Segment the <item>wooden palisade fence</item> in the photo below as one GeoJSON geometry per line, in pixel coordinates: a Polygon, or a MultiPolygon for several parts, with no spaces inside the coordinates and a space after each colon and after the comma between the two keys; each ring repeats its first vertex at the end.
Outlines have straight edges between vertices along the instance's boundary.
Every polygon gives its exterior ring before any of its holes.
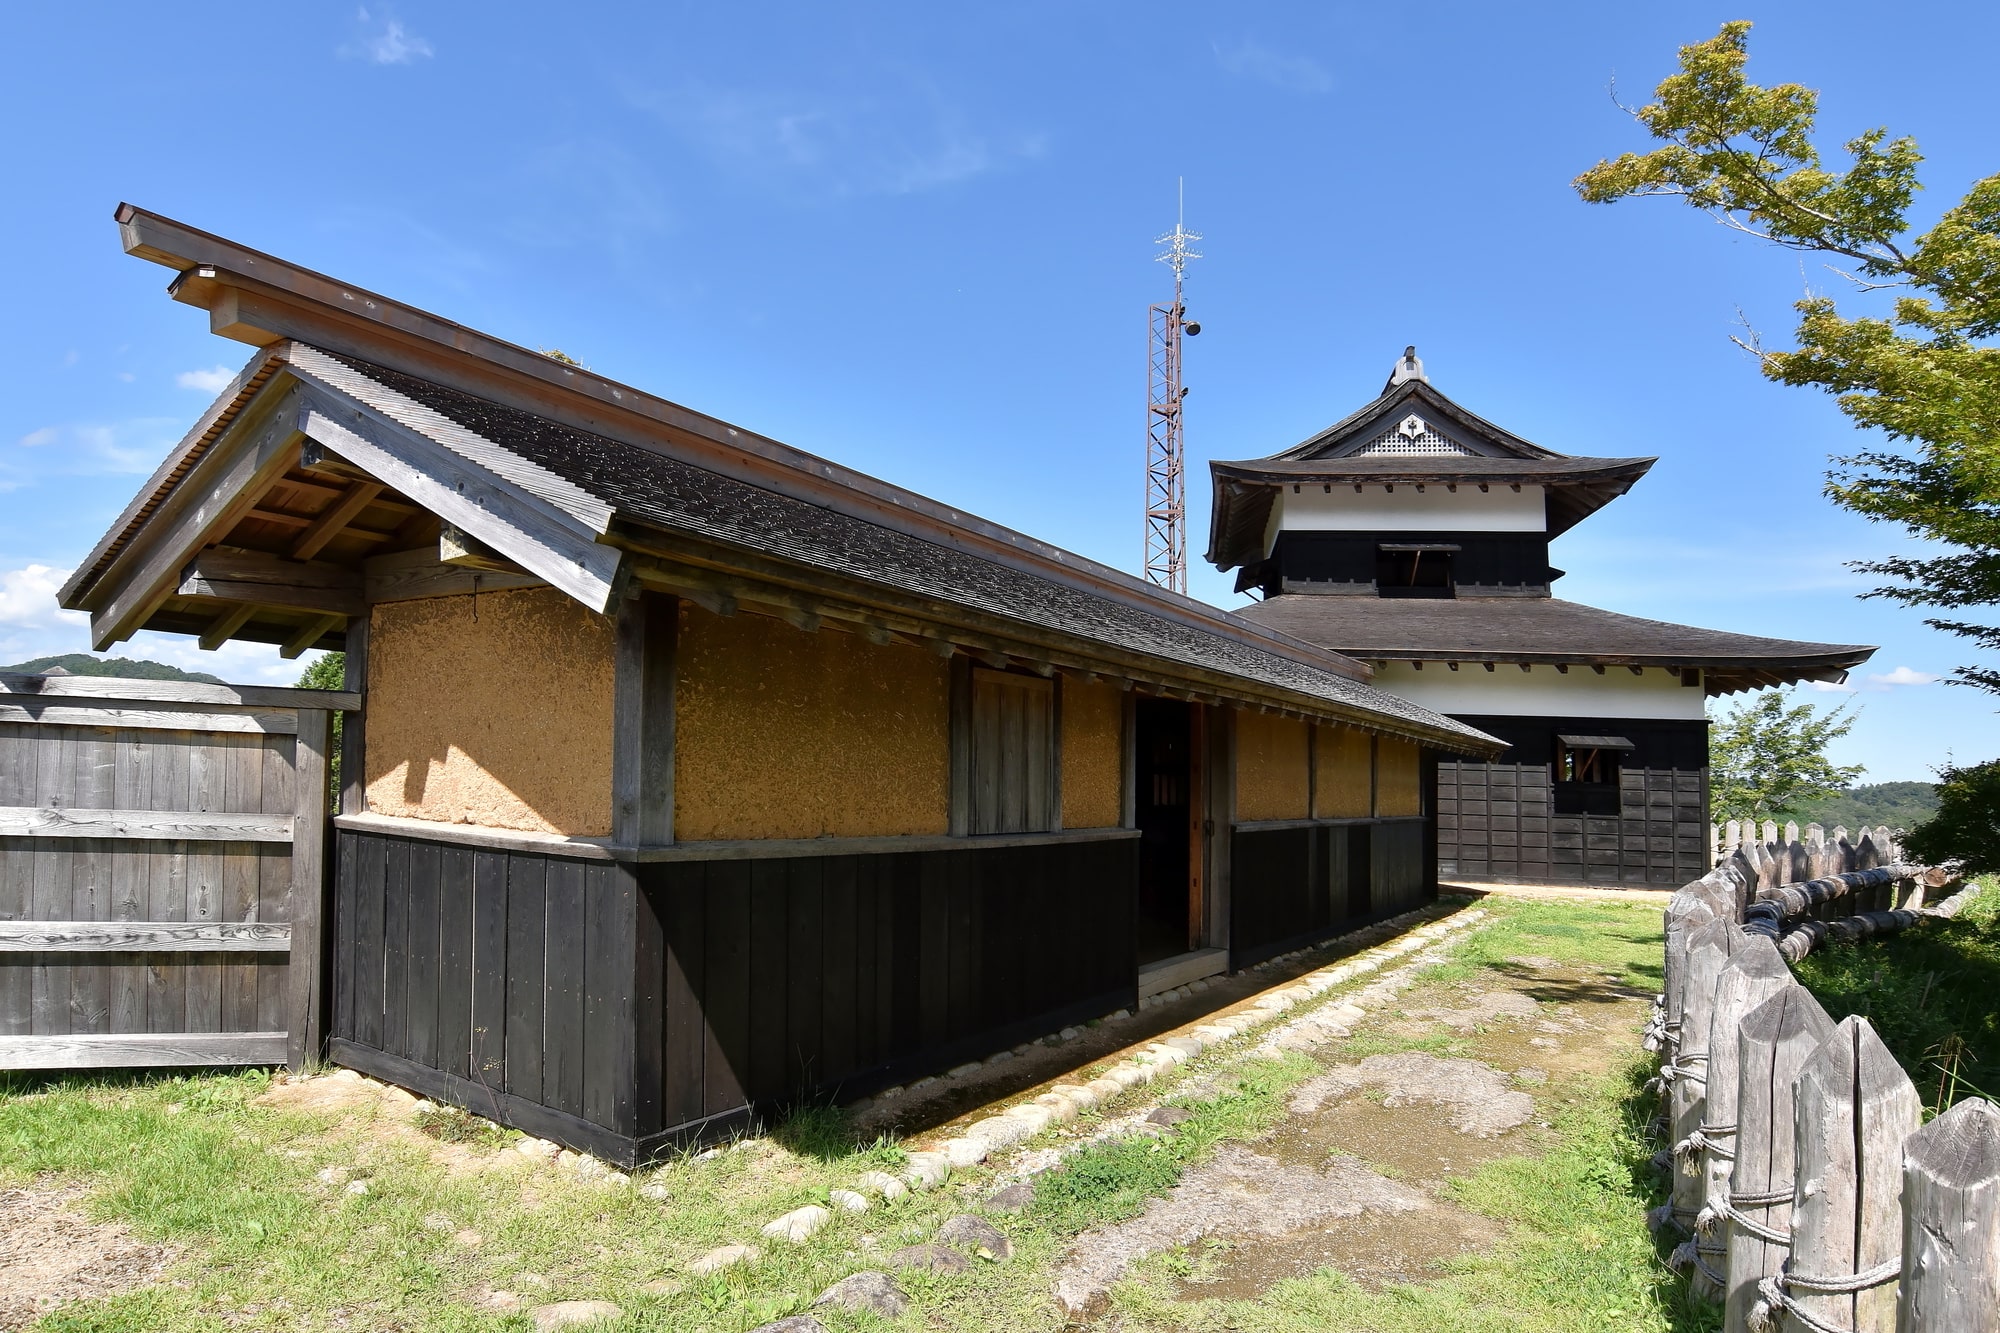
{"type": "Polygon", "coordinates": [[[2000,1111],[1980,1098],[1962,1102],[1925,1126],[1918,1091],[1867,1022],[1857,1015],[1835,1024],[1788,967],[1822,940],[1904,929],[1957,912],[1964,893],[1925,908],[1923,895],[1949,882],[1941,872],[1902,865],[1887,830],[1798,838],[1795,827],[1778,836],[1737,840],[1720,866],[1675,894],[1666,914],[1665,986],[1647,1044],[1662,1053],[1663,1120],[1671,1138],[1672,1195],[1653,1220],[1688,1237],[1673,1254],[1700,1294],[1722,1301],[1727,1331],[1778,1329],[1791,1333],[1963,1333],[2000,1329],[2000,1111]]]}
{"type": "Polygon", "coordinates": [[[0,675],[0,1070],[300,1063],[319,1058],[324,1042],[326,933],[322,931],[329,815],[327,764],[331,711],[359,706],[352,693],[98,677],[0,675]]]}

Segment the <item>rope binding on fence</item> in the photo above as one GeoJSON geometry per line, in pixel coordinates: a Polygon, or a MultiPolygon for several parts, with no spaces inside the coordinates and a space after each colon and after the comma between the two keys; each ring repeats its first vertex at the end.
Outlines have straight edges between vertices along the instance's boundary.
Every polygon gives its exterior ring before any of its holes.
{"type": "Polygon", "coordinates": [[[1769,1333],[1776,1328],[1774,1316],[1779,1309],[1785,1311],[1812,1333],[1858,1333],[1855,1328],[1827,1324],[1800,1306],[1790,1294],[1791,1290],[1820,1294],[1836,1295],[1856,1293],[1899,1280],[1902,1269],[1901,1257],[1897,1256],[1860,1273],[1837,1276],[1802,1275],[1791,1272],[1791,1260],[1787,1260],[1778,1275],[1759,1280],[1758,1288],[1760,1299],[1750,1312],[1748,1323],[1754,1333],[1769,1333]]]}

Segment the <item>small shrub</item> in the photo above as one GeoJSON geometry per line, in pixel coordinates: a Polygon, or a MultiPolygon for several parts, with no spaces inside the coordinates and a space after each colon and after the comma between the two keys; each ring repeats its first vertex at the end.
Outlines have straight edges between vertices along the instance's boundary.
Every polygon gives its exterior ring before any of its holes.
{"type": "Polygon", "coordinates": [[[413,1117],[412,1123],[422,1133],[441,1142],[499,1148],[510,1136],[509,1131],[499,1125],[454,1106],[433,1104],[420,1109],[413,1117]]]}

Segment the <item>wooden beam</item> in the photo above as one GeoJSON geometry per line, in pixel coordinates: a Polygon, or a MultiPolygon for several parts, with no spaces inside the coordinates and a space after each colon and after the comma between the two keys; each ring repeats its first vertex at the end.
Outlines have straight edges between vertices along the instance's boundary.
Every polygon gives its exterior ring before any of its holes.
{"type": "Polygon", "coordinates": [[[280,657],[289,660],[297,658],[327,635],[342,628],[349,618],[346,614],[335,613],[317,616],[304,625],[280,646],[280,657]]]}
{"type": "Polygon", "coordinates": [[[341,498],[314,520],[293,545],[290,554],[294,560],[311,560],[386,489],[379,482],[358,481],[351,484],[341,498]]]}
{"type": "Polygon", "coordinates": [[[359,709],[361,700],[357,694],[283,687],[215,684],[189,681],[161,681],[132,678],[26,675],[0,672],[0,702],[105,701],[121,704],[134,701],[173,705],[210,705],[264,709],[359,709]]]}
{"type": "Polygon", "coordinates": [[[367,687],[371,616],[363,615],[349,620],[344,640],[344,688],[347,696],[356,700],[353,710],[343,717],[340,751],[340,812],[346,816],[366,813],[366,760],[365,753],[367,718],[365,703],[367,687]]]}
{"type": "Polygon", "coordinates": [[[276,396],[267,409],[238,419],[152,516],[130,544],[94,584],[85,606],[92,611],[92,645],[99,652],[130,636],[177,590],[179,573],[194,555],[229,531],[296,459],[297,438],[295,390],[276,396]]]}
{"type": "Polygon", "coordinates": [[[280,1031],[208,1034],[109,1034],[0,1037],[0,1070],[259,1065],[284,1064],[286,1057],[287,1033],[280,1031]]]}
{"type": "Polygon", "coordinates": [[[372,411],[366,411],[338,391],[315,384],[303,386],[298,427],[444,520],[466,531],[524,569],[538,575],[594,611],[608,611],[621,556],[615,548],[597,543],[598,533],[562,509],[419,432],[372,411]]]}
{"type": "Polygon", "coordinates": [[[201,648],[210,651],[216,650],[233,636],[259,609],[253,604],[239,604],[226,609],[214,618],[200,636],[198,641],[201,648]]]}
{"type": "Polygon", "coordinates": [[[439,562],[451,566],[487,572],[519,574],[524,572],[519,565],[501,555],[485,543],[452,524],[446,523],[440,527],[437,556],[439,562]]]}
{"type": "Polygon", "coordinates": [[[0,953],[199,952],[286,952],[292,948],[292,926],[282,923],[198,921],[119,921],[99,922],[45,921],[0,921],[0,953]]]}
{"type": "Polygon", "coordinates": [[[9,806],[0,808],[0,836],[39,838],[145,839],[157,840],[287,842],[293,839],[292,819],[284,815],[9,806]]]}
{"type": "Polygon", "coordinates": [[[675,597],[636,589],[619,602],[615,636],[612,774],[613,796],[613,840],[626,846],[662,846],[674,843],[675,711],[679,602],[675,597]]]}
{"type": "Polygon", "coordinates": [[[543,579],[523,573],[500,573],[468,569],[439,562],[434,546],[395,552],[372,558],[363,562],[363,597],[368,604],[524,588],[549,586],[543,579]]]}
{"type": "Polygon", "coordinates": [[[276,608],[312,610],[345,616],[358,613],[364,606],[362,577],[344,567],[317,562],[302,563],[260,553],[212,550],[200,553],[185,569],[177,591],[180,596],[201,596],[276,608]]]}
{"type": "Polygon", "coordinates": [[[325,712],[311,710],[301,714],[299,735],[294,750],[294,826],[291,862],[291,956],[288,963],[288,1063],[295,1069],[304,1068],[324,1058],[330,986],[327,980],[331,941],[323,929],[329,918],[329,827],[331,796],[329,778],[330,717],[325,712]]]}

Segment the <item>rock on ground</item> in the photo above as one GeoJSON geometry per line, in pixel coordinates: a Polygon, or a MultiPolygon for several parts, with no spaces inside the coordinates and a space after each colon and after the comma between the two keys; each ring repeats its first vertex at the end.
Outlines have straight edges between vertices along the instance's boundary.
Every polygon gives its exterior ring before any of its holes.
{"type": "Polygon", "coordinates": [[[1003,1188],[988,1197],[984,1206],[999,1212],[1019,1212],[1032,1204],[1035,1198],[1035,1189],[1032,1181],[1021,1181],[1003,1188]]]}
{"type": "Polygon", "coordinates": [[[1399,1212],[1430,1207],[1427,1196],[1368,1169],[1354,1158],[1336,1157],[1321,1171],[1282,1163],[1235,1142],[1222,1145],[1211,1162],[1188,1173],[1166,1197],[1153,1200],[1138,1218],[1081,1235],[1056,1277],[1055,1295],[1073,1315],[1092,1309],[1139,1258],[1212,1235],[1282,1236],[1316,1222],[1374,1211],[1399,1212]]]}
{"type": "Polygon", "coordinates": [[[1004,1260],[1012,1257],[1013,1249],[1009,1238],[991,1223],[971,1214],[961,1214],[951,1218],[941,1225],[934,1237],[939,1243],[997,1260],[1004,1260]]]}
{"type": "Polygon", "coordinates": [[[891,1267],[941,1273],[962,1273],[970,1267],[970,1261],[959,1251],[946,1244],[926,1243],[902,1248],[892,1254],[889,1260],[891,1267]]]}
{"type": "Polygon", "coordinates": [[[877,1270],[866,1270],[851,1275],[832,1285],[816,1299],[815,1305],[836,1306],[853,1311],[865,1311],[892,1318],[901,1314],[908,1307],[909,1299],[888,1274],[877,1270]]]}
{"type": "Polygon", "coordinates": [[[808,1315],[794,1315],[761,1325],[751,1331],[751,1333],[825,1333],[825,1328],[819,1321],[808,1315]]]}
{"type": "Polygon", "coordinates": [[[1357,1064],[1342,1064],[1296,1088],[1289,1107],[1293,1115],[1308,1114],[1361,1088],[1375,1085],[1385,1090],[1384,1106],[1394,1107],[1425,1103],[1447,1108],[1452,1126],[1462,1133],[1484,1138],[1497,1136],[1527,1121],[1533,1113],[1533,1101],[1527,1094],[1509,1089],[1507,1075],[1487,1065],[1468,1059],[1436,1057],[1416,1051],[1368,1056],[1357,1064]]]}
{"type": "Polygon", "coordinates": [[[609,1301],[566,1301],[536,1307],[529,1312],[537,1333],[553,1333],[557,1330],[572,1328],[618,1318],[624,1313],[620,1307],[609,1301]]]}

